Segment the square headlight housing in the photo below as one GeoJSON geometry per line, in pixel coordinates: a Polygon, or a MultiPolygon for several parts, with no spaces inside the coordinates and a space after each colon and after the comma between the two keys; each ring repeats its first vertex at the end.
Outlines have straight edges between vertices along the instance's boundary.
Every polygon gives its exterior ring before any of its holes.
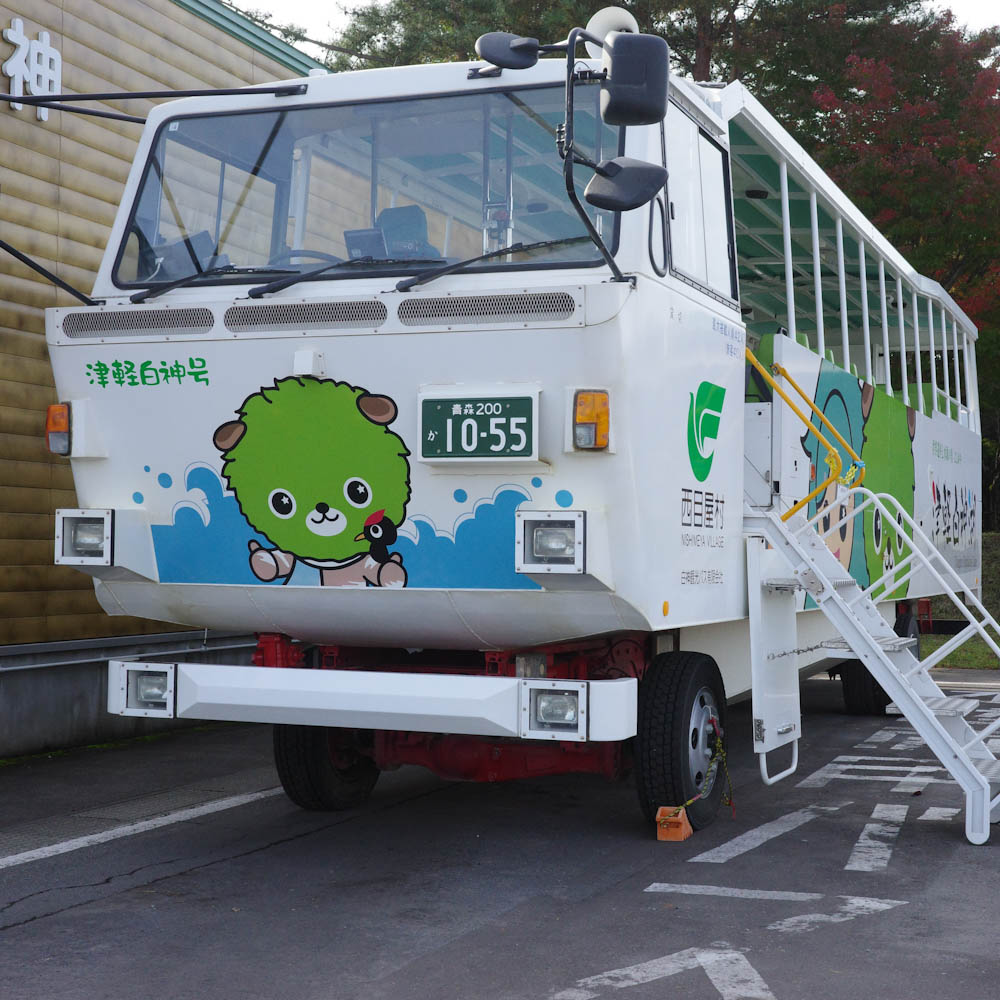
{"type": "Polygon", "coordinates": [[[60,509],[56,511],[55,534],[55,563],[60,565],[83,566],[111,566],[112,562],[113,511],[109,509],[60,509]]]}
{"type": "Polygon", "coordinates": [[[524,738],[584,742],[588,737],[588,683],[561,679],[525,679],[521,682],[520,705],[520,736],[524,738]]]}
{"type": "Polygon", "coordinates": [[[144,717],[173,718],[175,711],[176,665],[172,663],[143,662],[127,660],[113,660],[109,662],[108,687],[108,711],[113,714],[144,717]]]}
{"type": "Polygon", "coordinates": [[[517,510],[516,515],[515,556],[515,568],[517,573],[561,573],[584,574],[586,565],[586,517],[584,511],[527,511],[517,510]]]}

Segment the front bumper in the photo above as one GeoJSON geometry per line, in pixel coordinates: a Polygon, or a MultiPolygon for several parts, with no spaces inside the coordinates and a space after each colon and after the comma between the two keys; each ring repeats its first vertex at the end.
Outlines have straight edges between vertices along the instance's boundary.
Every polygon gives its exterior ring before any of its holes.
{"type": "Polygon", "coordinates": [[[569,741],[621,741],[636,734],[637,681],[633,678],[592,681],[570,681],[561,679],[425,674],[348,670],[323,670],[188,663],[162,663],[115,660],[109,662],[108,709],[111,714],[171,718],[255,722],[569,741]],[[579,709],[574,727],[543,728],[534,717],[532,691],[576,693],[579,709]],[[151,704],[137,698],[138,679],[144,674],[163,675],[163,699],[151,704]]]}

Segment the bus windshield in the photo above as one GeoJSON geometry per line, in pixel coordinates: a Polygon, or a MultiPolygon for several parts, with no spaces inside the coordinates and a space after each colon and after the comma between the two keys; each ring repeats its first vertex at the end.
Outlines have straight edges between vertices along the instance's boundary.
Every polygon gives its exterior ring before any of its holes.
{"type": "MultiPolygon", "coordinates": [[[[466,259],[519,242],[555,241],[547,254],[494,260],[480,266],[498,269],[600,264],[602,255],[590,240],[565,241],[587,232],[567,196],[554,135],[564,116],[564,89],[560,86],[539,87],[342,105],[204,115],[172,119],[162,126],[154,143],[115,268],[115,282],[124,287],[160,284],[212,269],[203,281],[232,281],[237,269],[313,270],[325,261],[351,260],[355,266],[327,271],[325,280],[369,273],[409,273],[448,261],[466,259]]],[[[619,154],[623,131],[603,124],[598,109],[599,87],[577,85],[575,130],[578,149],[596,161],[619,154]]],[[[586,207],[602,239],[614,249],[616,213],[586,207]]],[[[581,190],[591,173],[578,169],[581,190]]]]}

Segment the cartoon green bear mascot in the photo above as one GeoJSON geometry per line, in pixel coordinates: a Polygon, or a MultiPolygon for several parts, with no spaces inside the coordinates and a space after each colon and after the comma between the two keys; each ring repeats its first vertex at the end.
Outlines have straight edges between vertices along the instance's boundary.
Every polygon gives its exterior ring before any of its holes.
{"type": "Polygon", "coordinates": [[[298,560],[319,570],[321,585],[341,587],[404,587],[407,577],[400,554],[388,551],[404,518],[410,494],[408,452],[401,438],[387,428],[398,412],[393,400],[341,382],[306,376],[284,378],[246,398],[235,419],[218,427],[212,440],[224,457],[222,472],[248,523],[276,547],[269,549],[250,541],[250,567],[257,578],[266,582],[289,579],[298,560]]]}

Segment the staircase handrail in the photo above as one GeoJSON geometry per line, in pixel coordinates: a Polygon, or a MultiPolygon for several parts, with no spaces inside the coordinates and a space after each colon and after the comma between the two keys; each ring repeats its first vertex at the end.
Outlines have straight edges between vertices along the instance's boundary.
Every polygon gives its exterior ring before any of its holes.
{"type": "MultiPolygon", "coordinates": [[[[830,485],[839,480],[843,465],[840,454],[821,432],[801,410],[755,356],[749,348],[745,348],[746,358],[803,423],[811,429],[817,438],[827,449],[827,461],[830,471],[828,477],[806,496],[780,516],[786,522],[813,499],[823,494],[830,485]]],[[[785,373],[792,385],[796,384],[785,373]]],[[[816,409],[810,401],[811,408],[816,409]]],[[[804,395],[799,388],[800,394],[804,395]]]]}
{"type": "Polygon", "coordinates": [[[773,371],[787,380],[820,421],[843,447],[851,457],[853,465],[845,475],[843,485],[850,485],[854,472],[858,473],[857,478],[853,483],[854,487],[860,487],[866,475],[866,466],[860,457],[815,403],[804,391],[785,368],[779,363],[775,362],[771,365],[773,371]]]}
{"type": "MultiPolygon", "coordinates": [[[[890,494],[876,494],[862,487],[855,487],[846,494],[845,499],[854,496],[862,496],[861,504],[855,503],[850,513],[832,522],[826,530],[820,530],[819,522],[824,512],[819,513],[807,521],[807,525],[823,538],[834,531],[846,520],[861,516],[867,507],[872,506],[880,510],[889,530],[904,537],[910,549],[908,559],[914,557],[930,575],[959,612],[1000,659],[1000,646],[987,631],[988,626],[1000,637],[1000,626],[978,598],[896,498],[890,494]],[[938,570],[934,563],[935,558],[943,564],[944,572],[938,570]],[[898,519],[911,531],[910,536],[900,527],[898,519]],[[961,600],[956,591],[963,593],[961,600]],[[976,618],[972,612],[977,612],[980,617],[976,618]]],[[[888,575],[898,571],[898,565],[865,590],[865,595],[874,601],[873,591],[888,575]]],[[[936,663],[940,656],[932,653],[921,664],[928,669],[936,663]]],[[[889,593],[904,581],[893,580],[884,584],[889,593]]],[[[1000,727],[1000,719],[996,725],[989,727],[989,732],[982,734],[977,742],[1000,727]]]]}
{"type": "MultiPolygon", "coordinates": [[[[932,576],[961,614],[972,624],[984,625],[972,616],[968,606],[979,612],[987,625],[993,628],[1000,636],[1000,626],[957,572],[934,545],[894,495],[884,493],[876,494],[864,487],[854,487],[845,494],[845,499],[857,494],[865,497],[860,504],[856,503],[851,512],[836,520],[832,519],[826,530],[819,530],[819,523],[825,511],[819,512],[806,522],[823,538],[838,529],[841,524],[862,514],[869,505],[879,509],[888,523],[887,530],[903,535],[917,559],[932,576]],[[912,534],[908,536],[899,529],[897,518],[901,518],[912,534]],[[934,558],[939,559],[945,568],[945,574],[934,567],[934,558]],[[958,597],[956,590],[962,591],[964,601],[958,597]],[[949,586],[949,579],[955,586],[949,586]]],[[[1000,647],[987,635],[985,639],[999,658],[1000,647]]],[[[898,565],[890,573],[897,572],[898,565]]],[[[900,581],[891,581],[898,586],[900,581]]],[[[871,600],[872,594],[865,593],[871,600]]]]}

